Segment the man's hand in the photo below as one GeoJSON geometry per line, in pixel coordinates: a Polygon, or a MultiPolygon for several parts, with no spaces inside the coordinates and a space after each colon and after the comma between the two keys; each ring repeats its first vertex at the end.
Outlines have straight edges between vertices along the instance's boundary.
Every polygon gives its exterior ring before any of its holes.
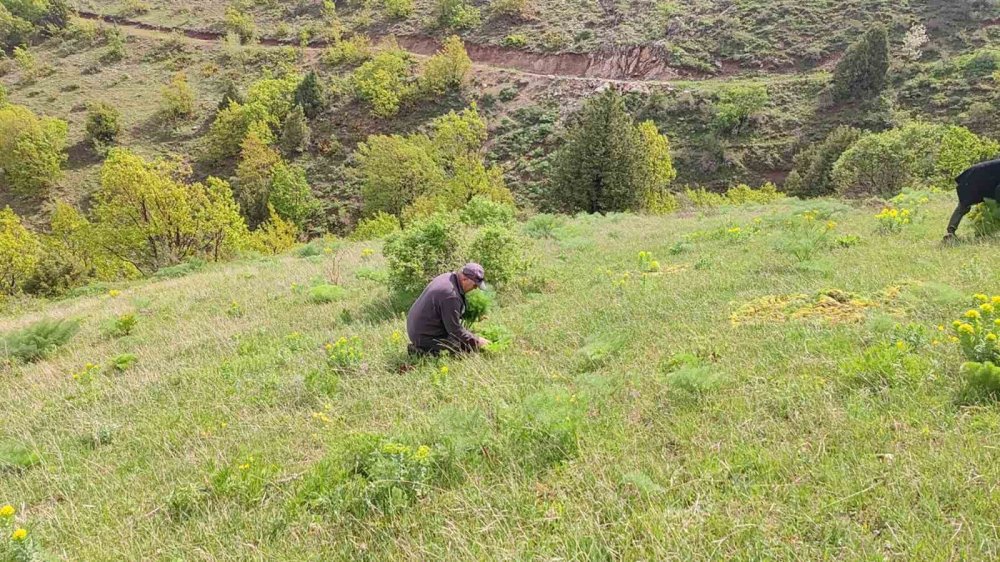
{"type": "Polygon", "coordinates": [[[477,337],[477,344],[479,348],[483,348],[487,346],[491,343],[490,341],[486,339],[481,337],[477,337]]]}

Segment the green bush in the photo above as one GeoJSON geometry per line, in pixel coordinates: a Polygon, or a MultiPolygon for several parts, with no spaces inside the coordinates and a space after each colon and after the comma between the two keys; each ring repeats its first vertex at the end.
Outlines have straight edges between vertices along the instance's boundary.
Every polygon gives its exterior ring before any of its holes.
{"type": "Polygon", "coordinates": [[[477,195],[472,198],[461,211],[459,215],[462,222],[467,225],[476,227],[491,226],[512,226],[515,221],[515,208],[511,205],[495,201],[483,196],[477,195]]]}
{"type": "Polygon", "coordinates": [[[79,322],[72,320],[61,320],[45,319],[21,329],[10,332],[0,337],[0,356],[24,363],[37,361],[46,357],[65,344],[79,331],[79,322]]]}
{"type": "MultiPolygon", "coordinates": [[[[388,262],[390,274],[390,284],[393,288],[402,292],[419,292],[436,275],[456,269],[461,263],[463,233],[452,216],[436,215],[414,222],[403,230],[390,236],[386,242],[383,250],[388,262]]],[[[487,268],[487,276],[493,275],[487,268]]]]}
{"type": "Polygon", "coordinates": [[[503,17],[508,17],[517,19],[526,17],[529,12],[529,4],[528,0],[492,0],[489,5],[489,10],[494,16],[503,17]]]}
{"type": "Polygon", "coordinates": [[[324,51],[321,57],[322,62],[331,66],[356,66],[361,64],[370,59],[373,53],[373,47],[369,37],[362,34],[357,34],[345,39],[336,41],[333,45],[324,51]]]}
{"type": "Polygon", "coordinates": [[[832,94],[836,101],[871,98],[880,93],[888,83],[887,75],[890,63],[888,34],[884,27],[877,25],[871,28],[856,42],[850,46],[836,66],[832,83],[832,94]]]}
{"type": "Polygon", "coordinates": [[[351,75],[351,81],[358,97],[370,104],[372,113],[377,117],[386,118],[394,116],[399,110],[401,104],[411,92],[412,87],[409,82],[409,77],[411,64],[408,55],[403,51],[396,49],[385,49],[357,68],[351,75]]]}
{"type": "Polygon", "coordinates": [[[130,335],[133,331],[138,322],[136,315],[132,313],[127,313],[117,317],[108,324],[103,331],[107,337],[118,338],[130,335]]]}
{"type": "Polygon", "coordinates": [[[436,0],[435,11],[435,18],[439,26],[456,30],[471,29],[479,26],[481,22],[481,14],[479,9],[471,5],[465,0],[436,0]]]}
{"type": "Polygon", "coordinates": [[[360,220],[354,230],[350,235],[350,239],[354,241],[362,241],[383,239],[397,232],[401,229],[400,221],[396,216],[380,211],[371,217],[360,220]]]}
{"type": "Polygon", "coordinates": [[[64,120],[45,117],[39,118],[27,108],[19,105],[8,104],[0,107],[0,168],[3,172],[2,177],[6,186],[17,192],[27,195],[38,195],[57,181],[62,175],[61,167],[67,158],[66,151],[68,127],[64,120]]]}
{"type": "Polygon", "coordinates": [[[304,112],[301,106],[296,105],[287,115],[282,125],[280,143],[282,150],[289,155],[293,155],[301,153],[307,150],[311,137],[311,132],[304,112]]]}
{"type": "Polygon", "coordinates": [[[505,351],[513,344],[513,333],[504,326],[491,324],[483,326],[477,328],[478,335],[490,341],[483,351],[490,354],[497,354],[505,351]]]}
{"type": "Polygon", "coordinates": [[[257,35],[257,27],[252,14],[244,12],[234,6],[231,6],[226,9],[224,22],[227,33],[235,33],[243,44],[253,42],[257,35]]]}
{"type": "Polygon", "coordinates": [[[529,267],[530,263],[525,254],[526,241],[511,230],[503,226],[494,225],[482,228],[476,235],[471,244],[469,250],[470,260],[480,263],[486,271],[487,280],[498,285],[503,285],[526,273],[529,267]]]}
{"type": "Polygon", "coordinates": [[[161,113],[164,118],[171,120],[192,117],[195,111],[195,94],[189,83],[185,73],[182,71],[175,74],[169,83],[161,89],[161,113]]]}
{"type": "Polygon", "coordinates": [[[454,35],[445,39],[440,50],[425,63],[421,80],[423,86],[428,92],[438,95],[442,94],[449,90],[460,90],[472,66],[472,62],[460,37],[454,35]]]}
{"type": "Polygon", "coordinates": [[[756,189],[751,188],[745,184],[741,184],[727,190],[725,195],[729,202],[735,205],[758,204],[768,204],[782,199],[786,196],[777,190],[776,186],[769,182],[756,189]]]}
{"type": "Polygon", "coordinates": [[[295,504],[310,510],[331,515],[363,517],[373,514],[391,515],[408,508],[419,498],[431,492],[434,486],[443,484],[451,469],[452,457],[433,445],[410,445],[378,435],[363,434],[353,436],[343,441],[305,476],[295,496],[295,504]]]}
{"type": "Polygon", "coordinates": [[[541,213],[533,216],[525,222],[522,228],[525,234],[530,237],[538,239],[555,238],[556,230],[566,223],[566,217],[562,215],[549,214],[541,213]]]}
{"type": "Polygon", "coordinates": [[[414,8],[414,4],[413,0],[384,0],[385,11],[388,16],[392,18],[397,18],[401,19],[409,17],[412,13],[414,8]]]}
{"type": "Polygon", "coordinates": [[[0,301],[4,295],[11,295],[20,292],[35,273],[39,262],[41,248],[38,238],[22,222],[19,216],[6,206],[0,213],[0,301]]]}
{"type": "Polygon", "coordinates": [[[969,213],[968,220],[974,231],[976,236],[983,237],[988,236],[992,236],[1000,232],[1000,206],[994,199],[986,199],[969,213]]]}
{"type": "Polygon", "coordinates": [[[138,359],[135,354],[127,353],[123,354],[120,354],[114,357],[111,362],[110,365],[111,370],[120,373],[124,372],[130,369],[134,366],[138,359]]]}
{"type": "Polygon", "coordinates": [[[721,131],[734,136],[738,135],[744,130],[750,119],[766,106],[769,101],[767,89],[764,85],[751,85],[747,86],[735,86],[721,92],[715,108],[715,124],[721,131]]]}
{"type": "Polygon", "coordinates": [[[316,117],[325,109],[326,101],[322,86],[320,85],[318,77],[314,71],[309,71],[297,86],[293,94],[293,103],[302,109],[306,117],[311,119],[316,117]]]}
{"type": "Polygon", "coordinates": [[[85,126],[86,138],[94,147],[100,150],[115,143],[121,131],[120,114],[114,107],[104,103],[98,103],[90,106],[87,114],[85,126]]]}
{"type": "Polygon", "coordinates": [[[337,285],[327,284],[320,284],[310,287],[308,294],[309,301],[315,304],[325,304],[338,301],[343,300],[347,293],[346,289],[337,285]]]}
{"type": "Polygon", "coordinates": [[[836,190],[832,180],[832,172],[834,165],[844,152],[852,146],[862,135],[862,131],[848,126],[841,126],[831,131],[822,142],[812,145],[798,153],[793,159],[793,168],[784,185],[785,190],[789,195],[804,197],[819,197],[833,194],[836,190]]]}
{"type": "Polygon", "coordinates": [[[960,401],[967,404],[990,402],[1000,399],[1000,367],[989,361],[981,363],[975,362],[968,362],[962,365],[960,372],[965,379],[965,385],[960,394],[960,401]]]}

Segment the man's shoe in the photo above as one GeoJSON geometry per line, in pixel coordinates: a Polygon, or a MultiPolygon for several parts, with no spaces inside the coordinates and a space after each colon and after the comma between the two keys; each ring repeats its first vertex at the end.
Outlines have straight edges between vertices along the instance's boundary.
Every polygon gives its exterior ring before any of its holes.
{"type": "Polygon", "coordinates": [[[955,243],[958,241],[958,237],[954,233],[948,232],[944,237],[942,241],[942,243],[949,244],[955,243]]]}

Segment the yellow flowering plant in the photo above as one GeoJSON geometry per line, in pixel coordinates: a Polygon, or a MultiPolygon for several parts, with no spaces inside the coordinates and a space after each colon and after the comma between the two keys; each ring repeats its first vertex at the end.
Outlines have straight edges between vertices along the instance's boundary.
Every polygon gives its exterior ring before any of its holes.
{"type": "Polygon", "coordinates": [[[912,223],[914,218],[914,210],[907,208],[884,207],[875,217],[878,231],[883,234],[893,234],[901,232],[904,227],[912,223]]]}
{"type": "Polygon", "coordinates": [[[361,366],[363,362],[363,354],[361,346],[361,341],[359,337],[355,336],[351,337],[341,337],[336,342],[325,344],[325,348],[327,363],[330,368],[339,374],[350,374],[356,372],[361,366]]]}
{"type": "Polygon", "coordinates": [[[960,319],[954,321],[952,325],[954,336],[967,359],[974,362],[992,362],[997,363],[1000,359],[1000,346],[997,341],[1000,337],[1000,295],[990,297],[984,294],[979,294],[974,297],[976,307],[966,311],[960,319]]]}

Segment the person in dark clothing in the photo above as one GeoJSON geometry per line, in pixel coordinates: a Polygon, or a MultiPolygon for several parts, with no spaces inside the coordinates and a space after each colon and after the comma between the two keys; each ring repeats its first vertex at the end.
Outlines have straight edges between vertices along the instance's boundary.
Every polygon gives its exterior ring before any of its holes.
{"type": "Polygon", "coordinates": [[[1000,159],[979,163],[969,168],[956,178],[957,192],[959,203],[952,215],[948,225],[945,240],[951,240],[955,238],[955,233],[961,221],[974,205],[981,203],[987,198],[997,200],[1000,194],[1000,159]]]}
{"type": "Polygon", "coordinates": [[[485,273],[481,264],[469,263],[460,270],[439,275],[431,281],[407,313],[407,330],[410,341],[409,352],[416,354],[427,354],[436,355],[446,351],[456,353],[477,351],[491,342],[477,336],[464,327],[461,322],[466,306],[465,294],[482,285],[485,280],[485,273]]]}

